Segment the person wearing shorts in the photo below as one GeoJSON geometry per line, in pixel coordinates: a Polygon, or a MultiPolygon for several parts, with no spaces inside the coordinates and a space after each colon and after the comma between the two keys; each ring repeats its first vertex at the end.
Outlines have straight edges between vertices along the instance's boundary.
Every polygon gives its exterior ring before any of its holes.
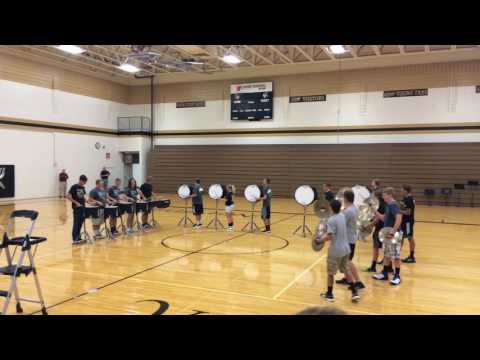
{"type": "Polygon", "coordinates": [[[234,201],[233,199],[235,191],[235,186],[230,184],[226,186],[225,203],[225,212],[228,226],[227,231],[233,231],[234,222],[233,219],[234,201]]]}
{"type": "MultiPolygon", "coordinates": [[[[333,302],[334,300],[333,291],[334,277],[338,271],[344,274],[348,282],[353,283],[354,281],[349,268],[349,260],[350,248],[348,240],[346,220],[344,214],[340,213],[341,205],[339,200],[334,200],[329,204],[333,214],[327,221],[327,234],[319,241],[330,241],[330,245],[328,250],[327,263],[327,292],[321,294],[320,296],[328,301],[333,302]]],[[[357,289],[351,285],[349,287],[352,293],[352,301],[357,302],[360,298],[357,289]]]]}
{"type": "MultiPolygon", "coordinates": [[[[400,259],[401,243],[386,242],[383,247],[384,249],[384,267],[382,272],[373,275],[373,278],[377,280],[384,280],[388,281],[388,275],[389,271],[392,267],[392,262],[395,267],[393,279],[389,282],[393,285],[399,285],[401,281],[400,276],[400,266],[401,262],[400,259]]],[[[401,229],[402,219],[402,213],[400,212],[400,208],[394,197],[394,189],[390,187],[383,190],[383,198],[387,204],[384,216],[377,211],[376,216],[384,222],[384,227],[391,227],[392,229],[390,236],[394,236],[395,233],[401,229]]]]}
{"type": "Polygon", "coordinates": [[[353,285],[357,290],[364,289],[365,285],[360,281],[359,275],[356,267],[352,260],[354,259],[356,241],[358,237],[358,230],[357,226],[358,216],[359,215],[358,210],[354,204],[354,200],[355,196],[353,190],[346,190],[343,195],[343,203],[344,207],[343,214],[346,220],[347,236],[350,248],[349,261],[349,268],[351,273],[354,280],[354,283],[349,283],[347,279],[344,277],[341,279],[336,281],[337,284],[349,285],[353,285]]]}
{"type": "Polygon", "coordinates": [[[196,179],[193,191],[193,193],[190,197],[192,198],[192,209],[196,219],[196,223],[193,226],[193,228],[199,228],[202,226],[201,221],[201,217],[204,211],[203,206],[203,188],[201,185],[201,181],[200,179],[196,179]]]}
{"type": "MultiPolygon", "coordinates": [[[[380,251],[382,248],[382,243],[379,238],[379,233],[381,229],[382,229],[384,225],[382,221],[376,216],[372,221],[371,225],[373,225],[374,229],[372,237],[373,241],[373,250],[371,266],[364,270],[367,272],[371,272],[376,273],[376,267],[380,251]]],[[[379,208],[378,206],[377,212],[381,214],[385,214],[386,207],[386,203],[383,199],[382,190],[378,189],[374,191],[374,196],[378,199],[379,203],[379,208]]]]}
{"type": "Polygon", "coordinates": [[[270,220],[271,216],[271,206],[272,190],[270,184],[270,179],[268,178],[264,178],[262,182],[263,191],[263,195],[260,200],[263,200],[262,205],[261,217],[264,222],[265,226],[265,230],[262,231],[265,233],[271,233],[271,224],[270,220]]]}
{"type": "Polygon", "coordinates": [[[103,209],[106,204],[107,200],[107,195],[105,190],[103,180],[96,180],[96,187],[90,191],[89,196],[88,203],[91,205],[101,207],[98,211],[98,218],[92,218],[92,225],[94,233],[95,239],[99,239],[103,238],[103,237],[100,231],[100,227],[104,220],[104,209],[103,209]]]}
{"type": "Polygon", "coordinates": [[[402,247],[403,245],[404,238],[407,238],[409,241],[410,255],[402,260],[403,263],[416,263],[415,254],[414,224],[415,220],[414,216],[415,212],[415,201],[411,193],[411,185],[403,185],[402,187],[403,203],[405,208],[401,210],[403,215],[402,224],[403,237],[402,242],[402,247]]]}

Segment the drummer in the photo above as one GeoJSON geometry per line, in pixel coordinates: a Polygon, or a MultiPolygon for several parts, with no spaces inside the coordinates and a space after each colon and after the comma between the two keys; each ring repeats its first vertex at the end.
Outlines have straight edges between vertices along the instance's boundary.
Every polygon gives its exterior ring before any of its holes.
{"type": "Polygon", "coordinates": [[[87,201],[90,205],[99,207],[98,214],[98,218],[92,218],[92,226],[94,231],[94,235],[96,239],[101,239],[103,237],[100,231],[100,226],[104,221],[104,208],[107,203],[107,196],[106,192],[104,188],[104,182],[101,180],[96,180],[96,187],[91,190],[89,194],[89,197],[87,201]]]}
{"type": "MultiPolygon", "coordinates": [[[[148,176],[145,183],[141,185],[140,189],[145,199],[145,200],[149,201],[153,200],[154,195],[152,181],[153,183],[153,178],[152,176],[148,176]]],[[[148,213],[152,211],[149,207],[147,212],[142,213],[142,227],[145,229],[151,228],[150,224],[148,222],[148,213]]]]}
{"type": "MultiPolygon", "coordinates": [[[[128,184],[124,191],[124,193],[126,197],[129,202],[136,203],[139,199],[143,199],[144,198],[143,194],[139,188],[138,189],[136,181],[134,178],[130,178],[128,182],[128,184]]],[[[133,227],[134,211],[132,211],[128,213],[127,222],[127,233],[133,233],[133,227]]]]}
{"type": "Polygon", "coordinates": [[[85,204],[85,186],[87,182],[87,178],[85,175],[81,175],[77,184],[72,185],[67,195],[67,199],[72,202],[73,216],[73,224],[72,231],[73,243],[74,245],[79,244],[83,242],[80,237],[82,225],[85,220],[84,208],[85,204]]]}
{"type": "Polygon", "coordinates": [[[201,228],[202,224],[201,223],[201,218],[204,210],[203,207],[203,189],[201,185],[201,181],[200,179],[196,179],[193,190],[193,194],[190,195],[190,198],[192,198],[192,203],[193,215],[194,213],[196,219],[196,223],[193,226],[193,228],[201,228]]]}
{"type": "MultiPolygon", "coordinates": [[[[110,204],[114,205],[118,204],[118,202],[122,200],[126,201],[126,197],[123,193],[123,191],[121,188],[121,180],[120,178],[116,178],[113,185],[109,188],[107,194],[107,198],[110,203],[110,204]]],[[[110,217],[110,223],[111,233],[115,236],[120,234],[116,228],[117,222],[117,218],[115,217],[110,217]]]]}
{"type": "Polygon", "coordinates": [[[260,198],[260,200],[263,200],[263,204],[262,209],[261,216],[263,220],[265,225],[265,230],[262,232],[267,233],[271,233],[271,224],[270,220],[271,216],[271,206],[272,190],[270,184],[270,179],[268,178],[264,178],[262,182],[263,192],[263,197],[260,198]]]}
{"type": "Polygon", "coordinates": [[[226,186],[225,203],[225,212],[227,220],[228,226],[227,231],[233,231],[233,229],[234,223],[233,218],[234,200],[233,200],[235,192],[235,186],[231,184],[230,184],[226,186]]]}

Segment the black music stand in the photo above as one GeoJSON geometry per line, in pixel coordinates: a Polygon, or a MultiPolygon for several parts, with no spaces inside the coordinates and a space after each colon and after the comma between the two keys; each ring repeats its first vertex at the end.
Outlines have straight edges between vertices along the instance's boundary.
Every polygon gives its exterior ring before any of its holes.
{"type": "Polygon", "coordinates": [[[475,191],[478,190],[479,185],[479,181],[477,180],[468,180],[467,183],[467,187],[468,185],[471,190],[471,206],[472,208],[475,207],[475,191]]]}
{"type": "Polygon", "coordinates": [[[217,230],[219,225],[223,230],[225,228],[221,221],[218,218],[218,203],[219,199],[215,199],[215,215],[214,219],[211,220],[207,226],[207,228],[211,228],[210,227],[213,223],[213,225],[216,231],[217,230]]]}
{"type": "Polygon", "coordinates": [[[260,229],[257,224],[256,224],[254,219],[255,207],[256,203],[255,202],[251,202],[251,216],[250,221],[245,224],[241,231],[245,231],[245,229],[249,228],[249,232],[253,233],[257,230],[261,230],[260,229]]]}
{"type": "Polygon", "coordinates": [[[445,206],[448,206],[448,198],[451,197],[452,193],[452,188],[441,188],[440,192],[444,198],[445,206]]]}
{"type": "Polygon", "coordinates": [[[187,222],[190,222],[193,226],[194,222],[189,218],[187,210],[188,208],[188,198],[185,198],[184,215],[180,220],[177,225],[178,226],[180,226],[183,222],[183,227],[185,227],[187,226],[187,222]]]}
{"type": "Polygon", "coordinates": [[[298,226],[296,230],[293,233],[293,235],[296,235],[301,229],[303,237],[305,238],[308,232],[311,235],[313,235],[312,231],[310,229],[306,223],[307,210],[308,206],[306,206],[302,205],[304,210],[303,215],[303,224],[298,226]]]}
{"type": "Polygon", "coordinates": [[[427,205],[430,206],[432,205],[432,199],[434,198],[435,194],[435,190],[432,188],[428,188],[424,189],[424,195],[427,200],[427,205]]]}
{"type": "Polygon", "coordinates": [[[457,207],[460,207],[461,201],[461,193],[465,191],[465,185],[463,184],[454,184],[454,189],[456,190],[457,198],[457,207]]]}

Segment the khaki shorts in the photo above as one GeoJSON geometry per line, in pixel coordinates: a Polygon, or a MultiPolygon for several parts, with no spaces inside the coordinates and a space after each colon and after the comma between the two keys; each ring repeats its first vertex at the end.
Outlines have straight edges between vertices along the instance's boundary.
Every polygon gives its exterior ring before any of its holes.
{"type": "Polygon", "coordinates": [[[91,220],[93,225],[98,226],[96,225],[101,225],[104,221],[104,211],[103,209],[99,209],[98,213],[99,217],[97,218],[92,218],[91,220]]]}
{"type": "Polygon", "coordinates": [[[225,206],[225,213],[230,214],[232,213],[234,209],[234,205],[229,205],[231,206],[225,206]]]}
{"type": "Polygon", "coordinates": [[[400,259],[401,249],[401,244],[400,242],[394,243],[386,242],[384,245],[384,256],[391,259],[400,259]]]}
{"type": "Polygon", "coordinates": [[[327,259],[327,273],[330,275],[334,275],[339,271],[344,274],[347,272],[348,268],[349,259],[349,255],[348,254],[342,257],[332,257],[328,256],[327,259]]]}

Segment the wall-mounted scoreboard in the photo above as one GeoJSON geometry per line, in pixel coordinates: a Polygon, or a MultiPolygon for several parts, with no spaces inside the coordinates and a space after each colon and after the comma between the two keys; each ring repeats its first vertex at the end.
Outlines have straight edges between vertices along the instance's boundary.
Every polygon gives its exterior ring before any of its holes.
{"type": "Polygon", "coordinates": [[[231,85],[231,120],[247,120],[252,121],[269,120],[273,119],[273,82],[255,82],[257,83],[239,84],[231,85]]]}

